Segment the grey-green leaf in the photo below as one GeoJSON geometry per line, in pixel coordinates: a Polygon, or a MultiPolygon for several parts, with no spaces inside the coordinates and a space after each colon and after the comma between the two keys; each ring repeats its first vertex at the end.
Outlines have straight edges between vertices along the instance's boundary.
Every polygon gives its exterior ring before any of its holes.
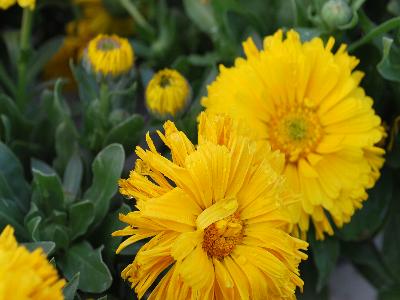
{"type": "Polygon", "coordinates": [[[42,242],[37,242],[23,243],[24,246],[31,252],[39,248],[43,248],[42,249],[48,256],[52,254],[55,249],[56,246],[54,242],[50,241],[40,241],[42,242]]]}
{"type": "Polygon", "coordinates": [[[109,209],[111,199],[116,193],[118,185],[118,180],[120,177],[124,163],[125,155],[123,148],[120,144],[111,144],[102,150],[97,156],[92,164],[93,176],[93,183],[84,195],[83,199],[91,201],[94,205],[95,211],[94,225],[97,225],[105,216],[109,209]]]}
{"type": "Polygon", "coordinates": [[[64,299],[67,300],[74,300],[78,287],[79,283],[80,273],[78,272],[71,278],[63,289],[64,299]]]}
{"type": "Polygon", "coordinates": [[[11,150],[7,146],[0,142],[0,173],[6,178],[8,185],[16,196],[16,201],[18,206],[21,211],[26,212],[29,210],[30,185],[26,182],[23,169],[21,163],[11,150]]]}
{"type": "Polygon", "coordinates": [[[316,266],[318,271],[317,292],[320,292],[324,288],[328,281],[330,275],[336,266],[336,262],[339,256],[340,250],[340,246],[339,241],[335,238],[329,237],[322,241],[317,241],[311,236],[310,242],[314,260],[316,266]]]}
{"type": "Polygon", "coordinates": [[[78,153],[75,152],[69,160],[63,176],[63,185],[67,200],[67,202],[73,202],[77,196],[81,183],[83,171],[83,166],[82,161],[78,153]]]}
{"type": "Polygon", "coordinates": [[[86,233],[87,230],[91,224],[94,218],[94,207],[93,203],[87,200],[85,200],[72,204],[69,209],[69,227],[71,231],[71,235],[70,236],[71,240],[75,239],[80,236],[86,233]]]}
{"type": "Polygon", "coordinates": [[[126,148],[134,148],[137,143],[138,143],[139,139],[142,135],[144,124],[144,120],[142,116],[135,114],[119,124],[110,131],[107,136],[105,140],[104,145],[105,146],[112,143],[118,143],[122,144],[126,148]]]}
{"type": "Polygon", "coordinates": [[[80,276],[78,288],[84,292],[93,293],[101,293],[108,289],[111,285],[112,281],[112,277],[107,267],[103,261],[101,255],[101,249],[93,249],[91,245],[87,242],[82,242],[74,245],[66,251],[65,256],[61,257],[58,261],[59,266],[67,279],[71,280],[75,274],[79,272],[80,276]]]}

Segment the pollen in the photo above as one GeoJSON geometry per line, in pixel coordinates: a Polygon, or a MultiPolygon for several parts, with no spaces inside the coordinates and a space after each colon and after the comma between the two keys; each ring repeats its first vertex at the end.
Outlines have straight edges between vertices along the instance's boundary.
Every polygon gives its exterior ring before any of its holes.
{"type": "Polygon", "coordinates": [[[243,223],[240,219],[240,215],[236,211],[236,213],[228,217],[218,221],[212,224],[205,229],[204,233],[203,244],[203,248],[207,253],[211,257],[215,257],[221,260],[223,258],[228,255],[233,251],[237,244],[240,244],[243,238],[243,223]]]}
{"type": "Polygon", "coordinates": [[[297,107],[291,107],[291,108],[283,106],[277,110],[277,112],[273,118],[269,121],[270,133],[270,139],[273,150],[279,150],[284,153],[286,157],[289,161],[294,162],[305,156],[315,149],[322,137],[322,127],[316,114],[311,107],[299,106],[297,107]]]}

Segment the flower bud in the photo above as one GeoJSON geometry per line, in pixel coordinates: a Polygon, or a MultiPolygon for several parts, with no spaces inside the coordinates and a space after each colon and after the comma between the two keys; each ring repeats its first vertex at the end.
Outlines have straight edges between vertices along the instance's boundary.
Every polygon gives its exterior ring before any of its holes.
{"type": "Polygon", "coordinates": [[[322,6],[321,16],[323,20],[329,27],[329,28],[334,29],[344,25],[351,21],[353,15],[352,10],[347,1],[343,0],[329,0],[322,6]]]}
{"type": "Polygon", "coordinates": [[[165,69],[156,73],[150,81],[146,89],[146,106],[149,112],[155,117],[161,119],[166,119],[169,117],[175,117],[182,113],[191,101],[191,89],[189,84],[187,81],[178,71],[170,69],[165,69]]]}
{"type": "Polygon", "coordinates": [[[105,78],[106,77],[110,77],[114,78],[127,73],[132,69],[135,58],[133,48],[127,39],[119,37],[115,35],[100,35],[90,41],[84,55],[83,64],[86,69],[94,73],[99,77],[105,78]]]}

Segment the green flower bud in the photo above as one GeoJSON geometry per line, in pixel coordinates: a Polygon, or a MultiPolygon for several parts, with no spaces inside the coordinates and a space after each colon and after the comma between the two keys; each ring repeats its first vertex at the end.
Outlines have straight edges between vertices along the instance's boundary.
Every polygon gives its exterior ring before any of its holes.
{"type": "Polygon", "coordinates": [[[343,0],[329,0],[322,6],[321,16],[323,20],[329,27],[329,28],[334,29],[344,25],[351,21],[353,15],[352,10],[347,1],[343,0]]]}

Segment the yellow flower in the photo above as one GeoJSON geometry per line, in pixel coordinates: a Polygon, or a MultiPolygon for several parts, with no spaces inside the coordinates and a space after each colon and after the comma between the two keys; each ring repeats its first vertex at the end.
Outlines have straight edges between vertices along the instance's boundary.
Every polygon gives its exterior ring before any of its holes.
{"type": "Polygon", "coordinates": [[[66,31],[67,36],[59,50],[52,58],[46,66],[44,72],[44,77],[48,80],[62,76],[70,79],[68,88],[73,88],[73,79],[69,66],[70,58],[76,63],[81,60],[83,52],[90,40],[99,34],[116,34],[120,36],[127,36],[132,35],[134,28],[134,24],[132,19],[128,17],[112,17],[105,8],[101,0],[74,0],[73,3],[79,7],[81,13],[80,18],[67,24],[66,31]]]}
{"type": "Polygon", "coordinates": [[[134,61],[134,52],[132,47],[127,39],[119,37],[115,35],[103,35],[101,34],[89,42],[87,50],[87,59],[91,69],[96,73],[104,76],[111,75],[115,77],[128,72],[132,68],[134,61]]]}
{"type": "Polygon", "coordinates": [[[18,0],[18,2],[19,6],[20,6],[24,8],[28,8],[32,10],[34,9],[36,4],[36,0],[18,0]]]}
{"type": "Polygon", "coordinates": [[[281,173],[284,163],[284,156],[267,148],[260,149],[265,155],[261,157],[255,144],[246,137],[239,134],[238,125],[226,117],[201,114],[200,118],[197,148],[190,142],[183,132],[178,131],[170,120],[164,124],[165,133],[157,132],[171,152],[172,161],[160,155],[148,134],[146,138],[149,150],[137,147],[136,152],[139,158],[128,179],[120,181],[120,192],[126,197],[136,199],[137,211],[120,216],[121,220],[129,225],[124,229],[114,232],[113,236],[130,236],[117,248],[117,253],[129,245],[146,238],[151,238],[138,252],[134,261],[123,270],[122,277],[130,281],[140,299],[162,272],[168,270],[161,281],[150,295],[148,299],[295,299],[294,293],[296,286],[302,287],[303,282],[299,277],[298,264],[308,256],[301,251],[307,248],[308,244],[287,234],[284,230],[289,224],[290,216],[285,213],[286,207],[295,201],[289,192],[281,173]]]}
{"type": "Polygon", "coordinates": [[[146,89],[146,96],[145,94],[147,110],[154,115],[163,119],[169,117],[175,117],[185,110],[191,99],[191,89],[189,84],[187,81],[178,71],[170,69],[165,69],[156,73],[150,81],[146,89]]]}
{"type": "Polygon", "coordinates": [[[334,39],[330,38],[325,47],[321,38],[315,38],[310,41],[302,43],[297,33],[291,29],[285,39],[281,30],[264,39],[264,50],[259,51],[251,39],[243,43],[247,59],[237,58],[234,68],[221,67],[221,73],[208,89],[208,96],[202,99],[202,103],[209,112],[217,113],[224,112],[236,119],[243,119],[252,130],[253,137],[259,141],[270,141],[273,150],[278,150],[286,155],[285,173],[292,188],[302,196],[301,205],[291,211],[294,219],[299,225],[295,232],[300,228],[303,238],[309,227],[310,218],[314,225],[318,239],[324,238],[324,233],[334,234],[327,216],[328,211],[337,227],[341,227],[350,220],[356,209],[362,208],[362,201],[367,199],[366,189],[372,187],[379,176],[379,170],[383,163],[384,150],[374,145],[384,136],[381,121],[372,108],[373,100],[367,96],[359,84],[363,76],[362,72],[353,70],[359,62],[356,58],[347,54],[345,45],[340,46],[337,52],[333,54],[334,39]]]}
{"type": "Polygon", "coordinates": [[[23,300],[27,299],[38,300],[53,300],[64,299],[62,292],[65,281],[59,278],[55,267],[47,261],[46,256],[40,248],[31,253],[24,246],[19,246],[14,236],[14,229],[8,224],[0,235],[0,300],[23,300]]]}
{"type": "Polygon", "coordinates": [[[16,4],[16,3],[23,8],[29,7],[32,11],[35,7],[36,1],[34,0],[0,0],[0,9],[6,10],[10,7],[16,4]]]}
{"type": "Polygon", "coordinates": [[[0,9],[7,10],[7,9],[15,4],[16,4],[17,1],[15,0],[0,0],[0,9]]]}

